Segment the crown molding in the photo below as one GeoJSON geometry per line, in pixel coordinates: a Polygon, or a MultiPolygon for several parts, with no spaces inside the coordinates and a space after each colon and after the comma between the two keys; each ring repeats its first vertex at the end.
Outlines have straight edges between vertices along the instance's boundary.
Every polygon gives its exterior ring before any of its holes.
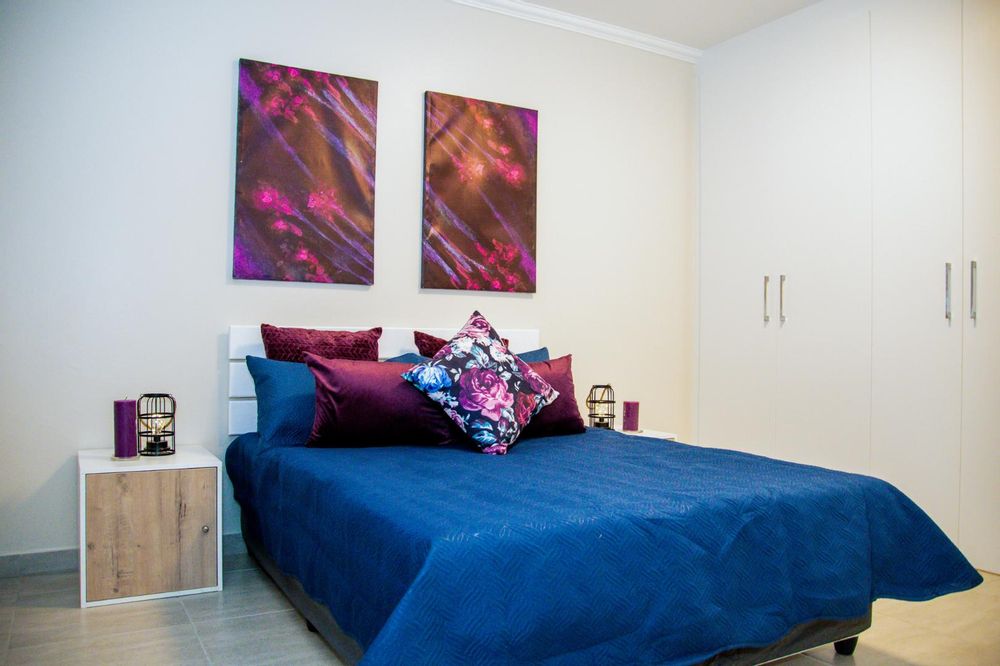
{"type": "Polygon", "coordinates": [[[451,0],[458,4],[493,12],[574,32],[692,63],[696,63],[702,54],[701,50],[658,37],[569,13],[529,3],[522,0],[451,0]]]}

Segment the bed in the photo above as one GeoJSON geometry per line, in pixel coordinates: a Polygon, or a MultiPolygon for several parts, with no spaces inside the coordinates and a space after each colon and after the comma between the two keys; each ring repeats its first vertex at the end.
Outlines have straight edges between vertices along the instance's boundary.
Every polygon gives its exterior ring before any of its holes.
{"type": "MultiPolygon", "coordinates": [[[[590,429],[584,434],[524,440],[505,457],[483,456],[460,447],[397,446],[368,448],[265,447],[254,433],[239,435],[226,452],[226,464],[242,514],[243,533],[248,549],[346,663],[676,663],[759,663],[832,641],[849,653],[857,635],[870,625],[872,601],[880,597],[921,600],[974,587],[982,578],[927,516],[897,489],[879,480],[745,454],[590,429]]],[[[510,338],[515,351],[538,342],[535,334],[525,331],[510,338]]],[[[236,345],[229,356],[237,364],[247,344],[236,345]]]]}

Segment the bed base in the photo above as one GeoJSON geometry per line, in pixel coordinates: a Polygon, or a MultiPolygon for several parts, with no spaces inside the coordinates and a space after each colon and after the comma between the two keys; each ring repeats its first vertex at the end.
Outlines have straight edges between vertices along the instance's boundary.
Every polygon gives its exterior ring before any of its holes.
{"type": "Polygon", "coordinates": [[[298,579],[283,572],[264,548],[255,525],[245,517],[247,513],[244,509],[241,513],[241,528],[248,552],[285,595],[298,612],[302,615],[309,630],[319,634],[328,644],[341,662],[347,666],[352,666],[360,661],[364,651],[357,642],[343,632],[327,607],[313,599],[304,589],[298,579]]]}
{"type": "MultiPolygon", "coordinates": [[[[833,642],[838,654],[849,655],[853,653],[858,641],[858,635],[871,626],[871,607],[864,616],[844,621],[818,620],[804,623],[795,627],[779,641],[763,647],[733,649],[718,654],[702,663],[711,665],[748,666],[762,664],[833,642]]],[[[281,570],[263,547],[257,527],[244,510],[241,514],[242,533],[249,553],[281,590],[304,619],[309,630],[322,636],[344,665],[352,666],[360,661],[363,654],[361,646],[342,631],[327,607],[308,595],[299,581],[281,570]]]]}
{"type": "Polygon", "coordinates": [[[727,651],[719,654],[703,663],[714,665],[752,665],[763,664],[827,644],[834,643],[837,654],[852,655],[858,642],[858,635],[871,626],[871,607],[865,616],[844,621],[822,620],[811,621],[796,626],[780,640],[767,646],[756,648],[741,648],[727,651]]]}

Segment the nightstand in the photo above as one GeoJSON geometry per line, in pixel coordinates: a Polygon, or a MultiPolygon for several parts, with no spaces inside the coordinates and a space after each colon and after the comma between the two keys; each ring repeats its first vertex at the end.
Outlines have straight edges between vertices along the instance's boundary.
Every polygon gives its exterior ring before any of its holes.
{"type": "Polygon", "coordinates": [[[80,607],[85,607],[222,590],[221,547],[221,461],[201,446],[181,446],[174,455],[158,457],[140,457],[133,461],[112,461],[113,449],[82,450],[78,452],[80,552],[80,607]]]}
{"type": "Polygon", "coordinates": [[[615,427],[616,431],[626,435],[651,438],[672,441],[676,441],[677,437],[676,433],[647,429],[641,429],[638,431],[624,431],[619,427],[615,427]]]}

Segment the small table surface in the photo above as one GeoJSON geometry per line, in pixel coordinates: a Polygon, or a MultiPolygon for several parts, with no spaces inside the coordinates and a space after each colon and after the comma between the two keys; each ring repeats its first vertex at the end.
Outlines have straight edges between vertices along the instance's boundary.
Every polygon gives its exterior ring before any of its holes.
{"type": "Polygon", "coordinates": [[[80,474],[109,473],[174,469],[183,469],[201,467],[221,467],[220,459],[201,446],[179,445],[174,454],[163,456],[138,456],[134,459],[122,460],[113,459],[114,448],[78,450],[78,466],[80,474]]]}
{"type": "Polygon", "coordinates": [[[625,431],[619,426],[614,429],[623,434],[635,436],[667,440],[677,440],[677,434],[669,432],[649,429],[640,429],[637,431],[625,431]]]}

